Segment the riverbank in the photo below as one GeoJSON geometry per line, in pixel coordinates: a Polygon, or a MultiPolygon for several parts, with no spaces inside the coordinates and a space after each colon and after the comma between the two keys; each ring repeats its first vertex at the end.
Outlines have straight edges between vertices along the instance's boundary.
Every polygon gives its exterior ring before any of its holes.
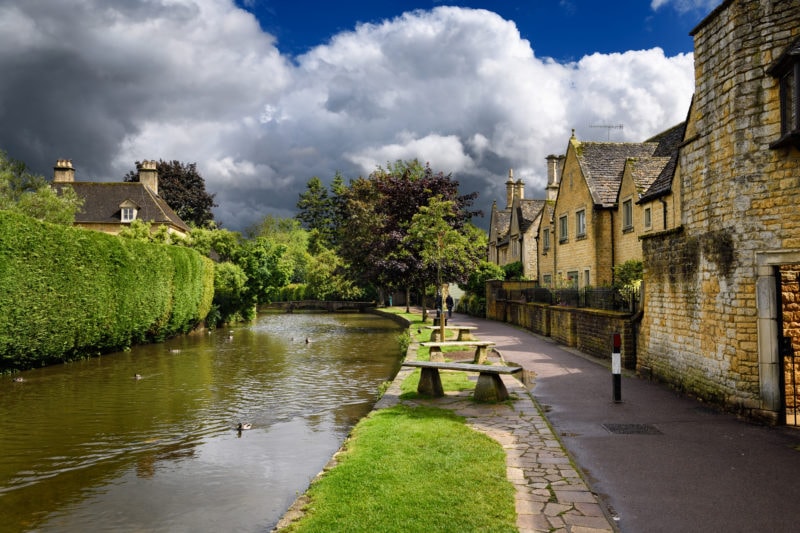
{"type": "MultiPolygon", "coordinates": [[[[499,444],[505,453],[505,478],[514,488],[510,503],[516,511],[515,530],[523,532],[554,531],[569,531],[608,532],[614,531],[593,494],[572,462],[523,383],[508,376],[502,378],[514,400],[498,404],[481,404],[473,402],[470,397],[471,391],[447,391],[445,398],[425,399],[405,396],[402,384],[415,371],[403,367],[373,409],[373,413],[400,405],[412,408],[435,408],[451,411],[462,418],[468,427],[489,437],[499,444]]],[[[273,531],[292,531],[292,522],[302,517],[307,507],[317,504],[306,493],[299,498],[273,531]]],[[[403,531],[430,531],[429,517],[423,517],[413,511],[406,516],[393,511],[395,521],[401,525],[403,531]]],[[[481,499],[475,486],[442,486],[430,496],[451,491],[464,491],[473,499],[481,499]]],[[[413,342],[409,346],[406,357],[415,360],[418,350],[419,335],[429,335],[429,330],[418,328],[419,332],[412,331],[413,342]]],[[[338,453],[311,485],[320,482],[337,464],[338,453]]],[[[489,360],[500,363],[500,354],[494,354],[489,360]]],[[[459,454],[458,443],[453,443],[452,454],[459,454]]],[[[476,336],[485,340],[483,335],[479,329],[476,336]]],[[[469,318],[456,316],[455,320],[469,318]]],[[[484,512],[490,513],[492,508],[487,508],[484,512]]]]}

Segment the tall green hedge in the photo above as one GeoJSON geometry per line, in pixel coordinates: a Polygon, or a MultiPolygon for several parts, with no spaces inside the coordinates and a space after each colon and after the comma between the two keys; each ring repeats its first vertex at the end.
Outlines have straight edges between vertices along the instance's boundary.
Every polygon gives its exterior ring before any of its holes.
{"type": "Polygon", "coordinates": [[[192,249],[129,240],[93,231],[44,223],[18,214],[0,211],[0,369],[26,368],[75,359],[125,348],[137,343],[158,340],[188,331],[204,319],[210,308],[213,296],[213,263],[192,249]]]}

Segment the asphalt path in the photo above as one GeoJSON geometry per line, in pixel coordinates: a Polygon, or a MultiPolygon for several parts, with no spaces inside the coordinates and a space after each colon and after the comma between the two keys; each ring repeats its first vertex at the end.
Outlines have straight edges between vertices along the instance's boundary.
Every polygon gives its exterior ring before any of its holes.
{"type": "Polygon", "coordinates": [[[623,372],[620,402],[615,402],[610,360],[597,360],[522,329],[504,323],[453,314],[452,324],[477,326],[476,338],[493,341],[506,361],[517,363],[536,375],[530,392],[611,518],[622,533],[691,532],[800,532],[800,431],[793,427],[770,427],[737,418],[678,393],[663,385],[623,372]]]}

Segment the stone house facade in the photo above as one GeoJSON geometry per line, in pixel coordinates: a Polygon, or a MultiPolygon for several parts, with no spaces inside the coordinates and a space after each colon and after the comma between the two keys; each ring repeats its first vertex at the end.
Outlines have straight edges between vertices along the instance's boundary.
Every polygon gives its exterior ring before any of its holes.
{"type": "MultiPolygon", "coordinates": [[[[800,349],[797,276],[800,271],[800,77],[800,0],[726,0],[694,29],[695,88],[682,143],[672,176],[663,177],[660,191],[643,197],[640,205],[664,206],[663,219],[669,223],[656,226],[642,240],[644,267],[644,314],[638,338],[638,372],[653,376],[701,398],[747,414],[780,423],[794,423],[796,368],[793,357],[800,349]],[[667,196],[673,201],[665,205],[659,200],[667,196]]],[[[659,222],[659,213],[651,211],[652,222],[659,222]]]]}
{"type": "Polygon", "coordinates": [[[526,199],[524,193],[524,183],[521,179],[514,181],[513,170],[509,170],[506,186],[507,196],[505,209],[499,210],[495,201],[492,206],[489,229],[488,261],[503,266],[519,261],[522,265],[523,278],[533,280],[538,279],[538,254],[537,231],[542,214],[545,201],[540,199],[526,199]]]}
{"type": "Polygon", "coordinates": [[[160,225],[166,226],[169,233],[185,237],[191,229],[158,194],[158,176],[156,161],[144,161],[139,170],[139,182],[85,182],[75,181],[75,170],[70,160],[61,159],[56,163],[52,185],[57,191],[65,187],[71,187],[84,202],[80,211],[76,213],[75,222],[76,226],[112,234],[117,234],[136,219],[152,223],[152,231],[156,231],[160,225]]]}
{"type": "Polygon", "coordinates": [[[554,176],[548,190],[555,190],[555,198],[551,202],[549,216],[544,217],[537,233],[541,243],[539,265],[542,285],[550,288],[571,287],[580,288],[612,285],[614,277],[614,267],[630,259],[641,260],[641,245],[639,237],[645,231],[644,210],[638,202],[671,160],[667,154],[675,151],[679,138],[672,129],[643,143],[582,142],[572,134],[563,161],[558,168],[561,173],[554,176]]]}

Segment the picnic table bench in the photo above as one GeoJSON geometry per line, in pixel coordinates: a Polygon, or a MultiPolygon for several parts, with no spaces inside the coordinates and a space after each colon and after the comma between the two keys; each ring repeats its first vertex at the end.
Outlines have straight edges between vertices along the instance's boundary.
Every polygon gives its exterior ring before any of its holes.
{"type": "Polygon", "coordinates": [[[420,343],[420,346],[429,348],[431,361],[444,361],[444,356],[442,352],[442,347],[475,347],[475,350],[473,363],[480,364],[486,361],[489,349],[495,346],[495,343],[490,341],[474,341],[447,341],[425,342],[420,343]]]}
{"type": "Polygon", "coordinates": [[[474,393],[474,398],[479,401],[504,401],[508,399],[509,395],[500,375],[504,374],[511,375],[524,369],[519,366],[507,366],[427,361],[406,361],[401,364],[407,367],[417,367],[421,369],[419,383],[417,389],[418,393],[436,397],[444,396],[444,393],[439,370],[474,372],[479,373],[478,379],[474,393]]]}
{"type": "MultiPolygon", "coordinates": [[[[457,341],[462,341],[475,340],[471,333],[472,331],[477,329],[477,326],[468,326],[450,325],[445,327],[446,330],[454,331],[458,331],[457,341]]],[[[430,339],[431,341],[444,340],[438,338],[439,334],[440,326],[425,326],[429,329],[433,330],[430,339]]]]}

